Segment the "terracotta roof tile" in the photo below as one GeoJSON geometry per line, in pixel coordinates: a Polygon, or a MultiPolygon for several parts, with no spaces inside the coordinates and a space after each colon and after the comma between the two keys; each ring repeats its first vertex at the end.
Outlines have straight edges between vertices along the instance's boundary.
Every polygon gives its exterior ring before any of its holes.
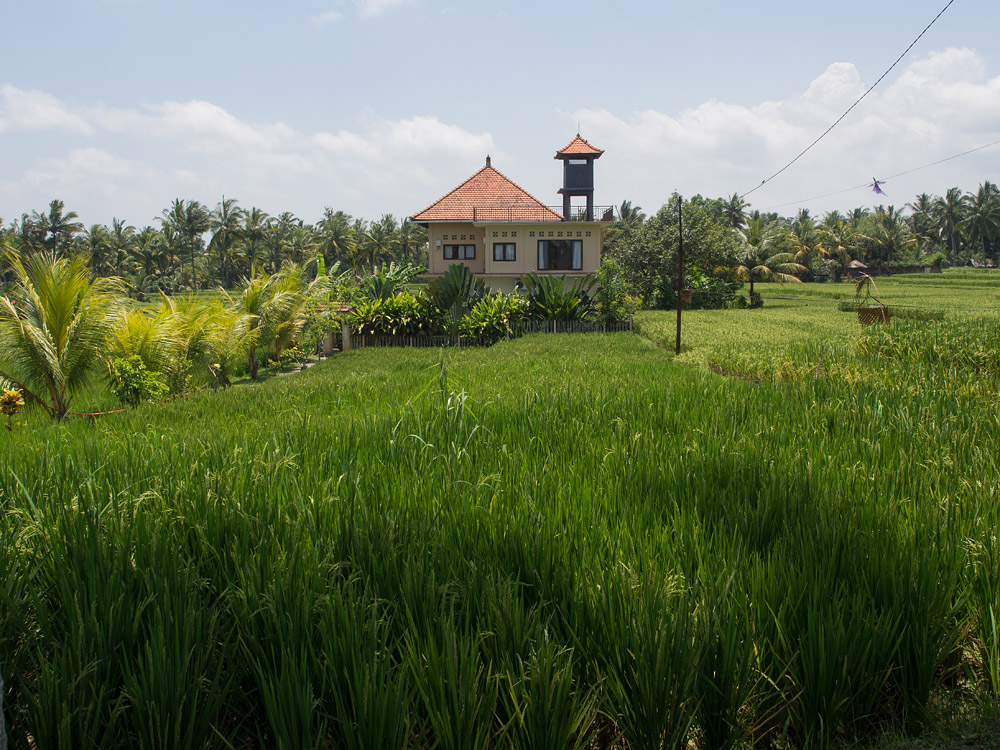
{"type": "Polygon", "coordinates": [[[565,147],[557,152],[554,158],[558,159],[564,156],[591,155],[598,159],[605,151],[596,148],[578,134],[577,134],[573,140],[565,147]]]}
{"type": "Polygon", "coordinates": [[[490,165],[486,166],[434,203],[411,217],[415,222],[453,221],[458,222],[485,221],[560,221],[562,217],[490,165]]]}

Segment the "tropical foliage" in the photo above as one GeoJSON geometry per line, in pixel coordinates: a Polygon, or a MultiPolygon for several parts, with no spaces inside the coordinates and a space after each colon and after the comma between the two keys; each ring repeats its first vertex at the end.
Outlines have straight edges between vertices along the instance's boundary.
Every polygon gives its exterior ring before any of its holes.
{"type": "Polygon", "coordinates": [[[9,253],[7,259],[15,278],[12,294],[0,298],[0,377],[14,385],[27,397],[47,410],[54,418],[61,419],[67,413],[74,393],[82,387],[93,370],[111,332],[113,317],[119,303],[116,286],[111,280],[91,278],[83,256],[59,257],[46,251],[24,259],[9,253]]]}
{"type": "MultiPolygon", "coordinates": [[[[135,296],[142,298],[161,292],[173,293],[220,287],[233,291],[242,280],[264,272],[275,274],[287,263],[303,265],[320,255],[329,267],[339,262],[358,272],[393,263],[419,268],[427,262],[426,232],[422,227],[387,214],[371,222],[328,208],[315,224],[309,224],[287,212],[273,216],[258,207],[243,208],[235,198],[223,197],[214,208],[195,200],[177,199],[158,216],[158,226],[147,225],[139,228],[115,217],[110,227],[98,223],[85,229],[75,212],[66,210],[62,200],[53,200],[45,213],[30,212],[0,229],[0,240],[22,256],[43,252],[84,255],[94,275],[120,277],[135,296]]],[[[0,279],[10,271],[0,262],[0,279]]]]}

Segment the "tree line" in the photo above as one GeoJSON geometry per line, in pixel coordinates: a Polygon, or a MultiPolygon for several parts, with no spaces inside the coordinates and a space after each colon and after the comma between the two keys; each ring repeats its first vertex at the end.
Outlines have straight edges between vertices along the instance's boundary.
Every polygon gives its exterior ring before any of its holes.
{"type": "MultiPolygon", "coordinates": [[[[735,284],[758,281],[819,281],[838,280],[853,260],[871,267],[942,264],[996,266],[1000,260],[1000,190],[995,183],[986,180],[974,193],[951,187],[944,196],[918,195],[901,210],[892,205],[829,212],[816,219],[807,208],[788,218],[772,212],[755,211],[738,195],[712,199],[698,195],[686,200],[675,194],[658,212],[648,217],[640,208],[625,200],[618,209],[619,216],[606,234],[604,260],[612,259],[629,290],[651,307],[670,306],[675,301],[677,244],[683,228],[686,284],[697,288],[720,281],[735,284]]],[[[719,290],[715,297],[732,299],[732,290],[719,290]]]]}
{"type": "Polygon", "coordinates": [[[389,213],[371,222],[328,207],[316,224],[309,224],[288,211],[273,216],[257,207],[242,208],[235,198],[223,198],[213,209],[196,200],[176,199],[158,218],[158,226],[148,225],[138,228],[116,217],[109,226],[97,223],[85,228],[75,211],[67,210],[62,200],[52,200],[45,212],[32,211],[0,228],[0,243],[23,257],[44,251],[59,255],[84,255],[93,276],[122,278],[139,296],[214,288],[232,289],[244,278],[251,278],[256,271],[275,275],[286,263],[302,265],[322,255],[329,266],[339,262],[353,268],[370,267],[395,261],[422,265],[426,263],[426,230],[406,219],[401,222],[389,213]]]}

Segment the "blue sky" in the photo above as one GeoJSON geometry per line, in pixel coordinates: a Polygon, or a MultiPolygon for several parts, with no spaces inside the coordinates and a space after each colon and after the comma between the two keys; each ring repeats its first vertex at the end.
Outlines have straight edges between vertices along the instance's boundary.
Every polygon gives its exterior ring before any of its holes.
{"type": "MultiPolygon", "coordinates": [[[[578,131],[606,152],[597,168],[597,203],[632,201],[651,212],[673,192],[714,196],[747,191],[780,167],[829,126],[877,78],[943,7],[947,0],[811,3],[785,1],[672,3],[644,2],[436,2],[432,0],[366,0],[236,1],[68,0],[38,3],[4,2],[5,47],[0,82],[0,215],[6,221],[59,197],[88,224],[120,217],[135,225],[150,224],[175,197],[215,204],[223,194],[275,214],[287,210],[313,222],[326,205],[372,219],[387,211],[402,216],[418,211],[475,171],[490,152],[495,166],[544,201],[558,204],[559,168],[551,156],[578,131]]],[[[795,166],[747,198],[754,207],[793,213],[799,204],[815,212],[873,204],[876,197],[862,188],[818,200],[803,200],[888,177],[1000,138],[1000,59],[991,36],[1000,26],[1000,5],[994,0],[957,0],[893,72],[835,131],[795,166]]],[[[953,184],[971,190],[985,179],[1000,180],[1000,145],[886,182],[887,202],[902,206],[918,192],[941,193],[953,184]]]]}

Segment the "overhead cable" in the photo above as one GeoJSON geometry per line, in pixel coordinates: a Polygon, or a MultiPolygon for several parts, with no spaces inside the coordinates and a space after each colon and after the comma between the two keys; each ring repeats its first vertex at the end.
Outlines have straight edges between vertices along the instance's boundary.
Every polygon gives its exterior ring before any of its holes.
{"type": "Polygon", "coordinates": [[[944,7],[882,75],[828,128],[818,137],[789,162],[780,169],[765,179],[757,186],[743,193],[740,197],[744,198],[759,189],[793,165],[803,156],[815,146],[841,122],[899,63],[933,25],[956,0],[950,0],[944,7]]]}

